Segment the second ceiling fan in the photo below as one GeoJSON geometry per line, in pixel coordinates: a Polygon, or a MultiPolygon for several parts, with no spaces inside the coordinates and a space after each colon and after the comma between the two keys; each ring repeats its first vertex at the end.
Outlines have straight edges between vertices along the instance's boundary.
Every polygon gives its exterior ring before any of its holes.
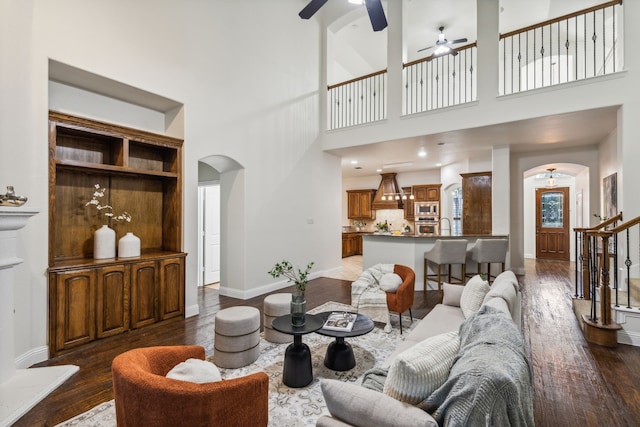
{"type": "Polygon", "coordinates": [[[455,44],[466,42],[467,38],[456,39],[451,41],[447,40],[444,33],[444,25],[439,28],[440,33],[437,40],[435,45],[423,48],[418,50],[418,52],[434,48],[436,48],[432,55],[439,56],[447,54],[452,54],[450,55],[455,56],[459,53],[451,47],[455,44]]]}
{"type": "MultiPolygon", "coordinates": [[[[382,8],[381,0],[364,0],[371,23],[374,31],[380,31],[387,27],[387,22],[383,7],[382,8]]],[[[309,19],[329,0],[311,0],[299,14],[302,19],[309,19]]]]}

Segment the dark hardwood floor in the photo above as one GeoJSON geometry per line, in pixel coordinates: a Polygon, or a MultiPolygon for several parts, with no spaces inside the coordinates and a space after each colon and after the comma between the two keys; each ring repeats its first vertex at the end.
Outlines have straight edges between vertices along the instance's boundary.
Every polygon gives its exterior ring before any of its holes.
{"type": "MultiPolygon", "coordinates": [[[[523,333],[531,358],[534,374],[535,396],[534,405],[536,426],[637,426],[640,419],[640,348],[623,345],[613,349],[590,345],[584,339],[572,310],[571,297],[573,293],[573,264],[560,261],[540,261],[526,260],[526,275],[519,277],[523,290],[523,333]]],[[[219,295],[217,289],[201,288],[198,292],[200,315],[187,319],[175,319],[96,342],[81,349],[44,362],[36,366],[71,364],[81,366],[79,371],[17,422],[14,426],[51,426],[70,418],[112,398],[110,365],[115,356],[129,349],[141,346],[195,344],[204,346],[208,356],[213,352],[213,317],[218,310],[236,305],[248,305],[260,308],[265,295],[247,300],[239,300],[219,295]]],[[[311,309],[327,301],[350,303],[350,282],[335,279],[321,278],[312,281],[307,289],[307,307],[311,309]]],[[[412,310],[414,318],[422,318],[431,310],[437,299],[436,291],[428,291],[426,301],[422,292],[417,292],[412,310]]],[[[291,291],[289,287],[278,292],[291,291]]]]}

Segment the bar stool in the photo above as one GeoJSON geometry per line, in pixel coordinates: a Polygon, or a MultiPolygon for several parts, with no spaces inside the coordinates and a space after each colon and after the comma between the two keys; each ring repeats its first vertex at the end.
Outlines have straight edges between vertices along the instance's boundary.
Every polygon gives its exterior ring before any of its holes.
{"type": "Polygon", "coordinates": [[[491,275],[491,264],[496,263],[501,263],[501,272],[505,272],[505,261],[508,248],[508,239],[478,239],[474,245],[466,252],[466,256],[467,260],[477,263],[477,274],[482,274],[482,264],[487,264],[487,280],[490,284],[492,278],[497,277],[491,275]]]}
{"type": "Polygon", "coordinates": [[[466,250],[468,241],[464,239],[437,239],[432,249],[424,253],[424,291],[426,292],[428,279],[437,278],[439,295],[442,293],[442,273],[441,268],[446,265],[448,268],[448,282],[452,283],[452,278],[459,281],[458,283],[464,283],[465,277],[466,250]],[[461,274],[460,278],[452,277],[452,265],[461,264],[461,274]],[[433,274],[428,274],[429,263],[437,265],[437,273],[433,274]]]}

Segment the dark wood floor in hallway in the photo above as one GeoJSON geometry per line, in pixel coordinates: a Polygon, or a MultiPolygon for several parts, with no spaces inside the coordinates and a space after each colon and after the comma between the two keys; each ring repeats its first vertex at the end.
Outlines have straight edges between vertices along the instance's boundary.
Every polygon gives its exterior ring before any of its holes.
{"type": "MultiPolygon", "coordinates": [[[[573,281],[573,264],[560,261],[542,261],[526,260],[526,275],[519,277],[523,292],[523,334],[530,353],[534,372],[535,392],[534,410],[536,426],[637,426],[640,419],[640,348],[622,345],[612,349],[590,345],[584,339],[572,309],[571,296],[574,292],[573,281]]],[[[239,300],[219,295],[217,289],[203,288],[198,291],[200,315],[187,319],[176,319],[99,341],[74,352],[52,359],[37,366],[72,364],[80,365],[80,371],[41,402],[17,422],[15,426],[52,426],[85,411],[102,402],[112,399],[110,365],[115,356],[131,348],[154,345],[198,344],[204,346],[208,355],[213,353],[213,317],[218,310],[235,305],[250,305],[260,308],[265,295],[247,300],[239,300]]],[[[345,303],[350,303],[350,282],[336,279],[319,278],[312,281],[307,290],[308,309],[330,300],[345,303]]],[[[412,309],[414,317],[423,318],[436,302],[436,292],[430,291],[426,296],[418,291],[412,309]]]]}
{"type": "Polygon", "coordinates": [[[536,426],[640,426],[640,348],[624,345],[612,349],[590,344],[585,341],[573,309],[571,299],[575,292],[573,274],[573,263],[561,261],[545,261],[525,260],[525,275],[519,278],[523,291],[523,322],[522,329],[526,344],[529,348],[534,371],[535,393],[534,407],[536,426]]]}

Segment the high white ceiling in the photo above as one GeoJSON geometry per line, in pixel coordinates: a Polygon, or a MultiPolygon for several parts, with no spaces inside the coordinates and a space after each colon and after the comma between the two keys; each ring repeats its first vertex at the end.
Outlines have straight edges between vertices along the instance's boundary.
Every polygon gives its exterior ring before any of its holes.
{"type": "MultiPolygon", "coordinates": [[[[542,150],[579,146],[596,145],[615,129],[617,107],[608,108],[541,118],[394,141],[331,151],[342,158],[342,177],[368,176],[377,174],[377,170],[385,165],[383,172],[408,172],[438,168],[440,164],[448,164],[467,159],[475,153],[487,153],[493,146],[508,144],[513,152],[542,150]],[[424,159],[416,155],[422,146],[427,150],[428,154],[424,159]],[[351,164],[352,160],[358,160],[358,165],[351,164]],[[544,137],[553,134],[553,139],[544,137]]],[[[343,54],[337,48],[332,50],[336,60],[329,59],[328,82],[332,84],[386,68],[386,31],[373,32],[364,6],[350,4],[345,0],[331,0],[317,13],[318,17],[329,29],[337,46],[348,46],[343,54]]],[[[429,56],[432,51],[416,52],[422,48],[433,45],[438,37],[438,27],[443,26],[448,40],[466,37],[470,42],[476,41],[476,0],[404,0],[404,42],[406,53],[405,62],[429,56]]],[[[500,32],[504,33],[603,3],[605,0],[500,0],[500,32]]],[[[558,170],[570,174],[575,171],[558,170]]],[[[303,7],[307,1],[301,0],[303,7]]],[[[383,0],[385,10],[387,1],[383,0]]]]}

